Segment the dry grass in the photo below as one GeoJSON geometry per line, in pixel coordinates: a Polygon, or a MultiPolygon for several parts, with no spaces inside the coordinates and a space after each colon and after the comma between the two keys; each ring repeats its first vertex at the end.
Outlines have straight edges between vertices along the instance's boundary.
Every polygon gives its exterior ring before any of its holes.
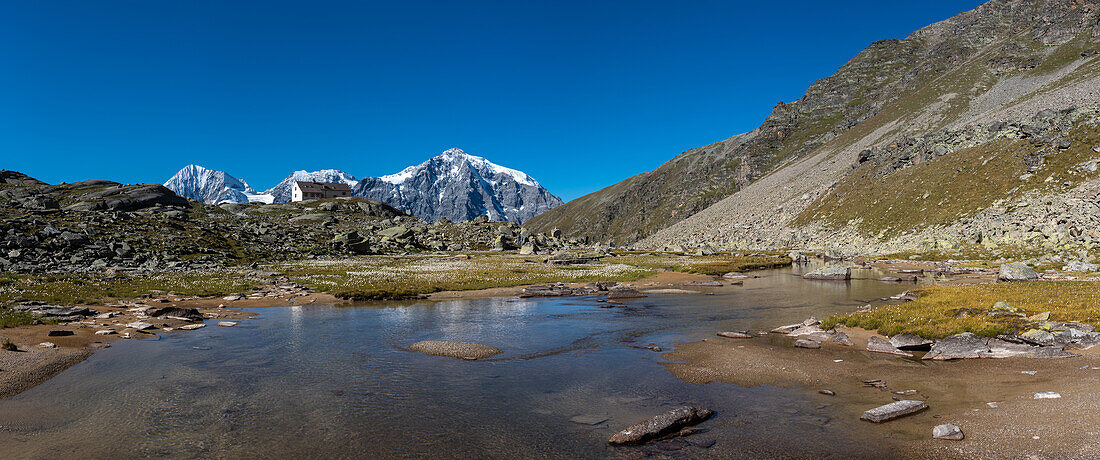
{"type": "MultiPolygon", "coordinates": [[[[181,296],[216,296],[239,292],[247,292],[257,285],[256,281],[241,276],[240,272],[229,270],[219,270],[199,273],[168,273],[125,275],[58,274],[54,275],[23,275],[7,274],[0,277],[0,303],[5,303],[17,298],[60,305],[96,305],[112,299],[123,299],[134,298],[149,294],[171,292],[181,296]]],[[[0,315],[0,325],[4,321],[0,315]]]]}
{"type": "Polygon", "coordinates": [[[830,317],[823,322],[823,328],[839,324],[874,330],[886,335],[907,333],[929,338],[939,338],[965,332],[988,336],[1017,332],[1029,326],[1027,319],[1011,316],[987,316],[995,302],[1003,301],[1029,315],[1050,311],[1050,320],[1062,322],[1079,321],[1091,324],[1100,324],[1100,283],[1036,281],[1023,283],[1007,283],[925,287],[919,291],[917,300],[897,305],[884,306],[867,313],[855,313],[830,317]]]}
{"type": "Polygon", "coordinates": [[[476,255],[469,259],[459,259],[449,256],[375,256],[329,261],[315,261],[288,263],[279,266],[291,279],[319,291],[330,293],[338,297],[357,300],[375,300],[408,298],[430,293],[449,290],[471,290],[559,282],[629,281],[641,278],[651,273],[649,269],[622,264],[564,265],[548,265],[541,262],[542,257],[528,257],[505,254],[476,255]]]}
{"type": "Polygon", "coordinates": [[[651,269],[664,269],[681,272],[705,274],[714,276],[718,276],[731,272],[738,272],[787,266],[791,264],[791,259],[784,255],[764,256],[741,256],[723,255],[701,256],[651,255],[640,254],[636,255],[623,255],[604,259],[610,263],[617,263],[651,269]]]}

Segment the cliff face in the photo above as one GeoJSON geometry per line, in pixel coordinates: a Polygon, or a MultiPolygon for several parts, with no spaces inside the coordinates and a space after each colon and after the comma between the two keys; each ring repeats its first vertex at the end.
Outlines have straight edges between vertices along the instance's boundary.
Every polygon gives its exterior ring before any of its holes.
{"type": "MultiPolygon", "coordinates": [[[[1027,219],[1000,218],[1009,231],[997,231],[995,220],[976,223],[986,210],[998,208],[1013,200],[1080,194],[1077,187],[1091,187],[1096,168],[1087,166],[1100,148],[1095,107],[1100,106],[1100,8],[1096,2],[999,0],[920,30],[904,40],[879,41],[834,76],[814,84],[802,100],[830,100],[846,108],[852,124],[836,137],[818,136],[819,143],[796,161],[786,162],[707,209],[661,231],[641,243],[653,248],[668,244],[767,247],[786,245],[871,251],[900,251],[957,248],[979,244],[985,251],[1007,246],[1052,249],[1051,243],[1037,240],[1035,229],[1017,230],[1027,219]],[[863,73],[880,79],[871,91],[854,90],[847,77],[854,62],[864,69],[874,68],[869,56],[885,63],[893,56],[913,63],[884,64],[896,70],[863,73]],[[875,52],[875,48],[907,51],[903,54],[875,52]]],[[[1057,248],[1087,248],[1091,241],[1081,240],[1075,245],[1058,243],[1057,248]]],[[[1046,233],[1083,233],[1054,225],[1046,233]]],[[[1069,213],[1058,219],[1089,219],[1069,213]]]]}

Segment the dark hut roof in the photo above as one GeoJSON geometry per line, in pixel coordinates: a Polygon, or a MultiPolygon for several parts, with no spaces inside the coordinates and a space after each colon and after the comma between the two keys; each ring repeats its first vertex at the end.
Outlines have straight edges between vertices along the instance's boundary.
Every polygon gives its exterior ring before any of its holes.
{"type": "Polygon", "coordinates": [[[297,185],[303,192],[314,193],[333,192],[331,191],[341,192],[339,191],[350,192],[351,190],[347,183],[328,183],[305,181],[296,181],[297,185]]]}

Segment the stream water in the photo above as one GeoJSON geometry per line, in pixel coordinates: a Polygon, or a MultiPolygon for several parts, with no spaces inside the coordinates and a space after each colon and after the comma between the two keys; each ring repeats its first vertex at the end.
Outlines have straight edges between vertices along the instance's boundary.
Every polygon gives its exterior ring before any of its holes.
{"type": "Polygon", "coordinates": [[[498,298],[447,302],[265,308],[233,328],[210,327],[138,341],[119,341],[52,379],[24,393],[0,401],[0,458],[90,458],[155,456],[173,458],[488,458],[727,457],[798,456],[877,457],[882,449],[851,434],[858,421],[835,417],[804,390],[765,386],[750,388],[720,383],[694,385],[678,380],[661,366],[662,354],[640,347],[655,344],[668,351],[679,343],[711,337],[719,330],[767,328],[854,309],[869,301],[901,292],[907,287],[873,281],[880,274],[862,269],[851,282],[817,282],[801,280],[798,268],[762,271],[741,286],[700,289],[715,295],[655,295],[628,302],[625,308],[602,308],[596,297],[532,299],[498,298]],[[611,433],[682,404],[700,404],[717,412],[698,435],[641,447],[610,447],[606,442],[611,433]],[[465,361],[407,351],[408,344],[431,339],[477,342],[498,347],[505,352],[487,360],[465,361]]]}

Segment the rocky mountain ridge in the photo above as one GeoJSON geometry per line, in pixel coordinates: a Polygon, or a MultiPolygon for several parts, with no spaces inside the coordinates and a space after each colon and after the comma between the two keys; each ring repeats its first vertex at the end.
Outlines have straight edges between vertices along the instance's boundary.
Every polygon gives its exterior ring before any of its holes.
{"type": "Polygon", "coordinates": [[[877,200],[885,219],[909,223],[908,235],[971,216],[995,202],[1031,192],[1035,187],[1002,184],[986,187],[984,177],[994,177],[993,165],[1027,169],[1036,166],[1036,151],[1051,148],[1049,142],[1036,147],[1027,139],[1029,153],[994,149],[975,165],[955,165],[947,175],[946,166],[962,159],[978,158],[999,143],[976,148],[965,140],[970,130],[990,130],[997,122],[1025,130],[1036,127],[1031,119],[1049,109],[1060,119],[1071,113],[1079,114],[1056,131],[1077,141],[1059,154],[1051,155],[1031,174],[1045,181],[1052,173],[1070,168],[1071,159],[1088,160],[1088,108],[1100,105],[1097,51],[1100,47],[1100,9],[1096,2],[1065,0],[995,0],[902,38],[877,41],[842,67],[837,74],[814,83],[798,101],[778,105],[758,129],[703,148],[685,152],[651,173],[642,174],[553,210],[529,223],[534,228],[561,227],[567,235],[592,233],[595,238],[623,244],[644,237],[637,245],[648,248],[708,246],[744,249],[765,249],[791,245],[819,248],[845,247],[863,251],[918,249],[922,244],[887,245],[900,232],[879,234],[882,228],[868,229],[865,224],[877,200]],[[958,201],[975,205],[961,214],[944,217],[933,212],[939,200],[913,208],[904,205],[915,197],[935,194],[935,179],[910,191],[900,178],[916,180],[918,175],[949,182],[958,193],[977,196],[958,201]],[[921,167],[904,172],[886,172],[880,165],[878,180],[893,176],[892,199],[879,200],[868,187],[860,161],[893,150],[890,162],[921,162],[921,167]],[[839,203],[837,193],[845,193],[860,205],[848,207],[868,217],[851,222],[806,211],[819,208],[821,201],[839,203]],[[983,178],[976,187],[961,187],[969,178],[983,178]],[[914,215],[937,217],[905,220],[903,209],[914,215]]]}
{"type": "Polygon", "coordinates": [[[1096,253],[1096,243],[1084,227],[1096,218],[1096,210],[1078,202],[1096,187],[1092,164],[1100,148],[1095,115],[1100,102],[1100,8],[1092,1],[990,1],[979,8],[918,31],[910,39],[959,44],[970,50],[938,75],[933,83],[902,94],[875,116],[815,151],[804,161],[789,164],[709,208],[644,240],[641,247],[710,245],[748,247],[794,246],[859,253],[943,252],[947,254],[995,257],[1057,252],[1077,256],[1096,253]],[[1043,203],[1061,203],[1065,208],[1055,209],[1043,203]]]}
{"type": "Polygon", "coordinates": [[[200,270],[249,264],[366,254],[398,254],[449,251],[513,250],[524,246],[528,254],[555,250],[579,244],[550,235],[532,233],[513,222],[493,222],[484,217],[468,222],[454,223],[444,219],[429,223],[379,201],[350,197],[291,203],[226,203],[211,206],[182,198],[162,185],[125,185],[107,181],[85,181],[69,184],[50,185],[14,171],[0,171],[0,272],[23,273],[130,271],[154,272],[200,270]]]}

